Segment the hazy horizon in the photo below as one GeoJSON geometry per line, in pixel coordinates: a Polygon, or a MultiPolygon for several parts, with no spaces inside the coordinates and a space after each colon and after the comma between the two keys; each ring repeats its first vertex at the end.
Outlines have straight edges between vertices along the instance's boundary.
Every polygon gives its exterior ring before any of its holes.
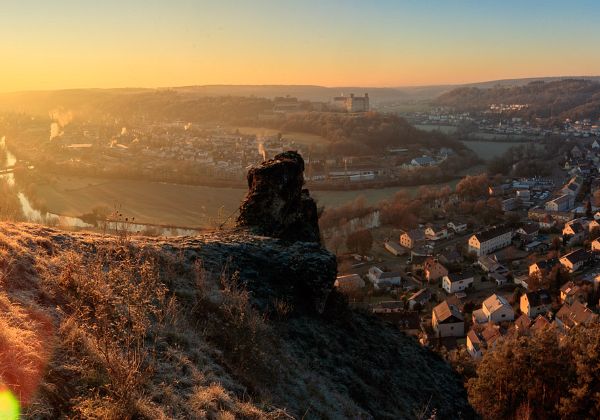
{"type": "Polygon", "coordinates": [[[58,0],[52,3],[31,0],[4,5],[0,23],[4,54],[0,92],[86,88],[160,87],[210,85],[288,85],[404,87],[475,83],[493,80],[600,74],[600,59],[592,54],[599,37],[593,24],[600,5],[587,1],[577,1],[566,7],[551,7],[549,2],[446,2],[435,1],[426,3],[379,1],[375,5],[352,1],[312,1],[297,3],[262,0],[249,3],[232,1],[216,2],[177,0],[169,3],[133,1],[125,3],[109,0],[99,5],[89,1],[58,0]]]}

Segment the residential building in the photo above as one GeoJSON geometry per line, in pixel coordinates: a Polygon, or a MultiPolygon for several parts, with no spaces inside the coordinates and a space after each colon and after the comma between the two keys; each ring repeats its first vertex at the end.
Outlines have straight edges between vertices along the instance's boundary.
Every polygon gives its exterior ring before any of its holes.
{"type": "Polygon", "coordinates": [[[554,266],[558,265],[560,262],[558,258],[552,258],[550,259],[537,261],[529,266],[529,274],[530,276],[538,272],[544,274],[548,274],[552,270],[554,266]]]}
{"type": "Polygon", "coordinates": [[[385,272],[378,267],[374,266],[368,270],[367,276],[374,286],[376,288],[391,286],[399,286],[401,283],[401,272],[385,272]]]}
{"type": "Polygon", "coordinates": [[[568,194],[564,194],[550,201],[545,204],[545,209],[549,211],[556,212],[563,212],[568,210],[572,208],[574,204],[574,197],[568,194]]]}
{"type": "Polygon", "coordinates": [[[419,167],[426,167],[435,165],[436,161],[432,158],[428,156],[423,156],[421,157],[417,157],[412,159],[411,161],[411,165],[419,167]]]}
{"type": "Polygon", "coordinates": [[[551,309],[552,303],[552,298],[549,292],[544,289],[539,289],[541,290],[527,292],[520,297],[520,308],[522,313],[526,314],[529,318],[533,319],[538,316],[536,315],[548,313],[551,309]]]}
{"type": "Polygon", "coordinates": [[[346,275],[342,275],[337,277],[334,283],[334,287],[336,287],[340,292],[345,293],[355,293],[361,290],[365,287],[365,283],[361,276],[357,274],[350,274],[346,275]]]}
{"type": "Polygon", "coordinates": [[[463,232],[467,230],[467,225],[463,223],[458,223],[451,222],[447,223],[447,225],[448,228],[453,230],[455,233],[459,233],[463,232]]]}
{"type": "Polygon", "coordinates": [[[423,288],[411,295],[408,301],[409,309],[413,311],[417,304],[422,307],[430,301],[431,297],[431,293],[429,289],[423,288]]]}
{"type": "Polygon", "coordinates": [[[576,300],[572,305],[564,304],[557,313],[555,319],[557,325],[564,330],[569,330],[578,325],[589,325],[598,321],[598,316],[585,305],[576,300]]]}
{"type": "Polygon", "coordinates": [[[426,238],[423,230],[419,229],[415,229],[402,233],[400,237],[400,243],[404,248],[412,249],[416,247],[420,244],[424,242],[426,238]]]}
{"type": "Polygon", "coordinates": [[[536,223],[528,223],[523,225],[519,228],[515,232],[519,237],[527,242],[534,240],[538,236],[539,232],[539,225],[536,223]]]}
{"type": "Polygon", "coordinates": [[[571,273],[576,271],[583,267],[590,259],[590,255],[584,248],[580,248],[560,258],[560,264],[571,273]]]}
{"type": "Polygon", "coordinates": [[[486,255],[492,252],[510,245],[512,240],[512,229],[505,227],[495,227],[493,228],[476,234],[471,236],[468,242],[468,251],[474,253],[478,256],[486,255]]]}
{"type": "Polygon", "coordinates": [[[453,248],[453,249],[442,251],[438,256],[439,261],[443,264],[445,265],[449,265],[458,264],[462,262],[464,258],[463,257],[457,250],[453,248]]]}
{"type": "Polygon", "coordinates": [[[567,242],[570,245],[582,243],[587,236],[588,232],[582,223],[578,221],[573,221],[567,224],[566,224],[562,231],[563,237],[569,238],[567,242]]]}
{"type": "Polygon", "coordinates": [[[447,275],[448,275],[448,271],[436,258],[430,257],[425,260],[424,267],[424,273],[425,279],[429,282],[437,281],[447,275]]]}
{"type": "Polygon", "coordinates": [[[479,324],[489,322],[497,323],[505,321],[514,321],[514,311],[512,307],[504,297],[497,294],[494,294],[483,301],[481,309],[473,311],[473,322],[479,324]]]}
{"type": "Polygon", "coordinates": [[[437,337],[460,337],[464,336],[464,316],[455,305],[450,304],[445,300],[433,309],[432,314],[432,327],[437,337]]]}
{"type": "Polygon", "coordinates": [[[444,276],[442,280],[442,286],[444,290],[448,293],[454,293],[466,290],[468,288],[473,284],[474,278],[472,274],[460,273],[450,273],[444,276]]]}
{"type": "Polygon", "coordinates": [[[424,232],[427,239],[435,241],[444,239],[448,238],[448,231],[446,227],[440,226],[435,226],[431,225],[426,227],[425,232],[424,232]]]}
{"type": "Polygon", "coordinates": [[[406,249],[404,248],[398,243],[394,241],[387,241],[385,242],[384,243],[384,248],[393,255],[398,256],[403,255],[406,253],[406,249]]]}
{"type": "Polygon", "coordinates": [[[569,281],[563,285],[560,289],[560,297],[561,303],[571,304],[577,301],[584,303],[586,299],[586,294],[583,288],[577,285],[573,281],[569,281]]]}
{"type": "Polygon", "coordinates": [[[489,323],[482,328],[477,326],[471,329],[467,335],[467,350],[472,357],[477,360],[481,358],[486,350],[492,349],[495,347],[496,343],[503,335],[500,326],[489,323]]]}

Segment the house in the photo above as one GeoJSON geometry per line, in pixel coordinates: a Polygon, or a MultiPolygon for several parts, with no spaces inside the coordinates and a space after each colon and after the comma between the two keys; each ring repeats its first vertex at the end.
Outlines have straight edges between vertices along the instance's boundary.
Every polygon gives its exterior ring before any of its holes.
{"type": "Polygon", "coordinates": [[[501,209],[503,212],[507,212],[515,210],[519,205],[520,201],[518,200],[514,197],[508,197],[510,198],[503,199],[501,203],[501,209]]]}
{"type": "Polygon", "coordinates": [[[473,324],[480,324],[490,322],[497,323],[505,321],[510,321],[514,320],[514,311],[512,307],[504,297],[497,294],[494,294],[483,301],[481,309],[473,311],[473,324]]]}
{"type": "Polygon", "coordinates": [[[532,324],[529,329],[532,332],[540,331],[549,327],[552,325],[550,321],[543,315],[541,314],[537,316],[537,317],[532,323],[532,324]]]}
{"type": "Polygon", "coordinates": [[[463,260],[463,256],[455,249],[452,249],[441,252],[438,256],[439,261],[445,265],[449,265],[458,264],[462,262],[463,260]]]}
{"type": "Polygon", "coordinates": [[[519,334],[523,334],[527,333],[532,324],[532,321],[526,314],[522,313],[515,321],[512,326],[515,332],[519,334]]]}
{"type": "Polygon", "coordinates": [[[598,316],[585,305],[576,300],[573,304],[564,304],[557,313],[555,319],[557,325],[563,330],[569,330],[578,325],[589,325],[598,321],[598,316]]]}
{"type": "Polygon", "coordinates": [[[345,293],[355,293],[361,290],[366,284],[359,274],[349,274],[347,275],[342,275],[337,277],[334,283],[334,287],[336,287],[340,292],[345,293]]]}
{"type": "Polygon", "coordinates": [[[437,281],[447,275],[448,275],[448,270],[436,259],[432,257],[428,257],[425,261],[424,266],[424,273],[425,279],[429,282],[437,281]]]}
{"type": "Polygon", "coordinates": [[[541,290],[527,292],[520,297],[520,311],[532,319],[540,314],[544,314],[550,311],[552,306],[552,298],[549,292],[544,289],[539,289],[541,290]]]}
{"type": "Polygon", "coordinates": [[[560,297],[561,303],[571,304],[577,300],[578,302],[584,303],[586,299],[586,294],[584,290],[580,286],[576,285],[573,281],[569,281],[563,285],[560,289],[560,297]]]}
{"type": "Polygon", "coordinates": [[[515,233],[523,240],[529,242],[533,240],[538,236],[539,232],[539,225],[535,223],[527,223],[518,228],[515,233]]]}
{"type": "Polygon", "coordinates": [[[423,167],[432,166],[436,163],[435,159],[432,158],[428,156],[424,156],[420,157],[416,157],[411,160],[411,165],[419,167],[423,167]]]}
{"type": "Polygon", "coordinates": [[[584,266],[590,259],[590,255],[584,248],[580,248],[560,258],[560,262],[563,267],[572,273],[578,270],[584,266]]]}
{"type": "Polygon", "coordinates": [[[426,239],[435,241],[444,239],[448,238],[448,231],[446,227],[440,226],[435,226],[431,225],[426,228],[424,234],[425,232],[426,239]]]}
{"type": "Polygon", "coordinates": [[[552,258],[550,259],[537,261],[529,266],[529,274],[530,276],[534,274],[539,272],[543,275],[548,274],[554,267],[560,263],[558,258],[552,258]]]}
{"type": "Polygon", "coordinates": [[[442,286],[445,291],[450,294],[465,290],[473,284],[474,278],[472,274],[460,273],[450,273],[444,276],[442,280],[442,286]]]}
{"type": "Polygon", "coordinates": [[[568,210],[572,208],[574,204],[574,197],[568,194],[564,194],[550,201],[546,202],[545,207],[546,210],[554,212],[563,212],[568,210]]]}
{"type": "Polygon", "coordinates": [[[514,284],[519,285],[525,289],[525,290],[529,290],[529,287],[531,283],[531,279],[529,275],[523,274],[522,275],[518,275],[514,276],[513,280],[514,284]]]}
{"type": "Polygon", "coordinates": [[[430,301],[431,297],[431,293],[429,289],[423,288],[416,292],[410,297],[408,301],[409,309],[413,311],[417,304],[422,307],[430,301]]]}
{"type": "Polygon", "coordinates": [[[394,241],[387,241],[385,242],[384,243],[384,248],[393,255],[398,256],[405,254],[406,252],[405,248],[404,248],[398,243],[394,241]]]}
{"type": "Polygon", "coordinates": [[[460,337],[464,336],[464,319],[463,315],[456,306],[445,301],[443,301],[432,310],[432,327],[437,337],[460,337]]]}
{"type": "Polygon", "coordinates": [[[481,267],[484,272],[489,273],[498,272],[496,271],[508,272],[508,270],[501,264],[497,261],[496,256],[492,257],[487,255],[483,255],[477,258],[477,264],[481,267]]]}
{"type": "Polygon", "coordinates": [[[541,219],[539,223],[540,228],[546,230],[552,229],[556,224],[556,221],[549,215],[547,215],[541,219]]]}
{"type": "Polygon", "coordinates": [[[417,247],[420,243],[424,242],[426,238],[424,232],[420,229],[414,229],[403,233],[400,237],[400,244],[404,247],[410,249],[417,247]]]}
{"type": "Polygon", "coordinates": [[[367,276],[373,284],[375,288],[390,286],[399,286],[401,283],[401,272],[385,272],[378,267],[374,266],[368,270],[367,276]]]}
{"type": "Polygon", "coordinates": [[[447,225],[448,228],[453,230],[455,233],[459,233],[463,232],[467,230],[467,225],[463,223],[458,223],[451,222],[447,223],[447,225]]]}
{"type": "Polygon", "coordinates": [[[568,238],[568,244],[571,245],[575,244],[582,243],[587,236],[588,232],[584,225],[578,221],[574,221],[565,225],[562,231],[562,236],[568,238]]]}
{"type": "Polygon", "coordinates": [[[509,246],[512,240],[512,229],[505,227],[495,227],[493,228],[476,234],[471,236],[468,242],[468,251],[474,253],[478,256],[486,255],[496,250],[509,246]]]}
{"type": "Polygon", "coordinates": [[[496,343],[503,335],[500,326],[492,324],[488,324],[484,327],[475,327],[470,330],[467,335],[467,342],[466,344],[468,353],[476,360],[480,359],[483,355],[483,352],[490,349],[493,349],[496,343]]]}
{"type": "Polygon", "coordinates": [[[493,272],[488,274],[488,278],[494,281],[495,281],[497,286],[501,286],[508,283],[508,279],[507,276],[498,272],[493,272]]]}

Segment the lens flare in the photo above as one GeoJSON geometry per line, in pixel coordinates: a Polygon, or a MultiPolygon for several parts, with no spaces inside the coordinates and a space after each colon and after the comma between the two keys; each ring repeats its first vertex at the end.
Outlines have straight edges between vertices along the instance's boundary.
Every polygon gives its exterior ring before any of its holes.
{"type": "Polygon", "coordinates": [[[19,419],[19,415],[20,409],[19,402],[9,389],[3,386],[0,386],[0,420],[15,420],[19,419]]]}

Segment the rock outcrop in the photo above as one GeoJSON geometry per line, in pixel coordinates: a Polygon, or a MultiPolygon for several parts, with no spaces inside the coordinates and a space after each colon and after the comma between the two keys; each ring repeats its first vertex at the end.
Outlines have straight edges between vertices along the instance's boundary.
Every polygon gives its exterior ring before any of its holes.
{"type": "Polygon", "coordinates": [[[292,151],[287,151],[276,156],[251,169],[247,175],[249,191],[240,208],[240,214],[237,220],[237,226],[250,228],[255,234],[278,238],[288,241],[320,242],[320,238],[317,209],[315,201],[310,197],[307,189],[303,189],[304,179],[304,162],[299,153],[292,151]]]}

